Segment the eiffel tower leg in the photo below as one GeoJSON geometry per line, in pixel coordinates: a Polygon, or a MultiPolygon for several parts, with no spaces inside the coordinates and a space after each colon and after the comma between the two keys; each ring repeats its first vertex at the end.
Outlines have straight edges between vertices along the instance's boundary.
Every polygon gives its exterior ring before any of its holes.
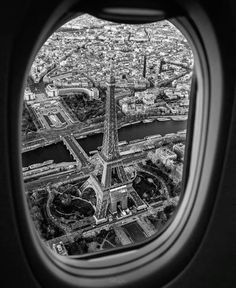
{"type": "Polygon", "coordinates": [[[104,191],[103,197],[102,198],[98,198],[97,202],[96,209],[94,216],[96,223],[97,224],[102,223],[107,221],[107,211],[110,200],[109,202],[109,195],[107,191],[104,191]]]}

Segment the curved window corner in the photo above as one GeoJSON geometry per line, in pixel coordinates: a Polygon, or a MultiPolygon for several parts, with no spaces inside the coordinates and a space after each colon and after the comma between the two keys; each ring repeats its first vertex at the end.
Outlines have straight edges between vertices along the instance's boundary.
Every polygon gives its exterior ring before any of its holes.
{"type": "Polygon", "coordinates": [[[208,187],[217,148],[214,140],[218,135],[218,120],[214,113],[220,114],[221,94],[209,86],[221,73],[213,75],[209,68],[212,60],[208,48],[218,54],[213,35],[211,44],[200,30],[201,26],[193,26],[185,17],[138,24],[117,23],[97,18],[89,14],[82,14],[58,28],[38,49],[27,73],[24,93],[21,128],[22,175],[27,219],[30,221],[34,242],[30,244],[40,260],[43,273],[51,272],[51,281],[62,287],[77,285],[84,287],[128,287],[130,283],[143,282],[146,277],[155,277],[156,283],[165,284],[182,269],[194,254],[207,223],[206,207],[211,205],[214,195],[209,195],[208,187]],[[214,112],[210,102],[213,91],[215,99],[214,112]],[[190,252],[184,253],[185,248],[190,252]]]}

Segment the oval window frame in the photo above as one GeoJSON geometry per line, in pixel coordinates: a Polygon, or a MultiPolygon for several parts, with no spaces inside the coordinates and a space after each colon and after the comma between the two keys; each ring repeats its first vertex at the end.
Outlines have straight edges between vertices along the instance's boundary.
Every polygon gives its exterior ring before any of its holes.
{"type": "MultiPolygon", "coordinates": [[[[200,225],[203,231],[210,213],[205,210],[214,202],[207,191],[199,196],[199,189],[203,186],[204,190],[209,189],[209,181],[202,171],[213,164],[217,146],[216,141],[219,131],[220,108],[222,100],[220,93],[211,89],[214,82],[218,81],[218,87],[222,85],[220,78],[220,68],[211,72],[208,63],[210,56],[199,35],[195,25],[185,18],[179,18],[171,23],[178,23],[190,32],[194,46],[197,50],[198,55],[194,62],[199,61],[199,66],[196,70],[199,88],[206,97],[203,102],[203,97],[198,97],[197,105],[202,107],[202,111],[198,110],[201,115],[196,115],[194,132],[192,152],[191,161],[191,171],[183,200],[174,219],[158,239],[162,244],[159,248],[152,241],[142,247],[140,251],[134,250],[88,260],[67,259],[53,254],[45,249],[34,231],[26,208],[28,204],[22,195],[14,195],[16,214],[19,220],[24,220],[23,224],[18,221],[21,239],[27,257],[37,278],[40,278],[36,268],[39,263],[45,274],[50,273],[53,278],[59,280],[60,285],[72,286],[80,282],[81,287],[100,287],[127,285],[157,273],[158,283],[164,283],[171,277],[166,274],[176,274],[176,269],[173,268],[173,263],[179,262],[178,271],[185,266],[190,255],[179,255],[194,234],[196,238],[191,242],[191,256],[195,253],[195,247],[202,237],[203,232],[196,231],[196,226],[200,225]],[[214,112],[210,106],[214,91],[215,94],[214,112]],[[219,112],[218,121],[209,119],[215,115],[217,108],[219,112]],[[26,239],[30,240],[31,251],[27,251],[26,239]],[[214,72],[216,81],[210,81],[214,72]],[[207,149],[212,152],[205,158],[207,149]],[[205,199],[211,199],[207,204],[205,199]],[[189,193],[189,200],[185,194],[189,193]],[[34,260],[32,255],[36,256],[34,260]],[[189,204],[190,199],[192,204],[189,204]],[[183,241],[180,241],[181,236],[183,241]]],[[[9,135],[14,136],[9,139],[11,150],[16,157],[19,171],[21,171],[20,148],[20,135],[9,135]],[[15,143],[19,144],[17,149],[15,143]]],[[[58,19],[62,19],[61,6],[56,17],[41,33],[41,40],[52,31],[59,24],[58,19]]],[[[24,192],[22,176],[18,177],[13,172],[13,190],[17,191],[15,185],[21,183],[21,188],[24,192]]],[[[216,42],[213,32],[210,40],[214,40],[209,44],[220,60],[216,42]]],[[[11,172],[15,171],[15,164],[14,157],[10,157],[11,172]]],[[[13,128],[11,131],[15,131],[15,127],[19,127],[21,121],[10,122],[13,128]]],[[[44,42],[38,40],[34,47],[34,51],[44,42]]],[[[33,55],[32,51],[27,67],[31,66],[33,55]]],[[[20,120],[21,109],[17,114],[20,120]]],[[[21,91],[23,91],[23,86],[21,83],[21,91]]],[[[208,29],[213,29],[209,24],[208,29]]],[[[9,111],[15,110],[11,107],[9,111]]],[[[206,16],[205,21],[209,22],[206,16]]]]}

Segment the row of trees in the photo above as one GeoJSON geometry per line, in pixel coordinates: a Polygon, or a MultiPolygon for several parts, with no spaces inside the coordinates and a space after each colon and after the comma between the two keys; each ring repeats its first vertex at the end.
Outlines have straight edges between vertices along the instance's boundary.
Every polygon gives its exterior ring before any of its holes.
{"type": "Polygon", "coordinates": [[[162,200],[166,200],[166,197],[161,195],[159,190],[161,189],[161,183],[155,179],[150,178],[150,175],[146,174],[142,172],[138,172],[138,175],[134,181],[133,184],[134,189],[135,189],[141,198],[149,203],[150,203],[162,200]]]}
{"type": "Polygon", "coordinates": [[[26,103],[24,102],[23,106],[22,119],[22,123],[21,128],[23,136],[24,135],[28,134],[30,132],[36,132],[37,130],[37,129],[34,123],[33,118],[28,108],[26,103]]]}
{"type": "Polygon", "coordinates": [[[48,218],[46,214],[46,204],[48,196],[48,193],[45,191],[41,191],[37,192],[33,193],[28,193],[27,196],[27,200],[30,212],[31,217],[35,227],[38,232],[40,236],[43,240],[48,240],[52,239],[56,237],[63,236],[64,232],[54,225],[48,218]]]}
{"type": "Polygon", "coordinates": [[[145,164],[146,165],[141,164],[146,170],[151,172],[151,173],[155,174],[160,177],[162,177],[166,184],[168,188],[170,197],[172,197],[179,196],[182,191],[182,182],[180,182],[177,184],[174,183],[174,182],[169,175],[170,171],[169,170],[163,163],[159,161],[159,162],[154,164],[151,160],[147,160],[145,164]]]}
{"type": "Polygon", "coordinates": [[[82,93],[79,94],[69,95],[65,95],[64,94],[63,99],[67,106],[70,108],[80,121],[85,121],[89,119],[94,118],[98,116],[103,116],[105,113],[105,105],[104,101],[93,99],[92,101],[87,99],[87,98],[86,94],[82,93]]]}
{"type": "Polygon", "coordinates": [[[93,236],[87,237],[85,238],[80,234],[75,237],[73,242],[69,243],[65,245],[69,255],[76,255],[90,253],[105,249],[107,248],[102,245],[103,241],[104,243],[104,238],[109,243],[111,247],[117,247],[121,246],[121,244],[113,229],[108,230],[102,229],[100,232],[93,236]]]}

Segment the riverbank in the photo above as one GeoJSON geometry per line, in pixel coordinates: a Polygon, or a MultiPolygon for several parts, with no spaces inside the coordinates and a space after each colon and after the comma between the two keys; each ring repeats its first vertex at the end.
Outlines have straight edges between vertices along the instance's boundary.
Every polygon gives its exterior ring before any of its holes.
{"type": "MultiPolygon", "coordinates": [[[[154,121],[159,123],[161,122],[178,121],[176,122],[182,121],[186,121],[188,116],[184,115],[176,115],[174,116],[152,116],[146,119],[126,123],[122,123],[118,124],[118,128],[119,130],[125,127],[128,127],[133,126],[137,127],[137,124],[143,124],[147,125],[154,122],[154,121]]],[[[47,138],[42,138],[30,141],[31,142],[26,143],[22,143],[22,153],[24,153],[35,149],[53,144],[61,141],[60,136],[59,134],[58,136],[51,139],[47,138]]],[[[97,134],[103,133],[103,125],[102,127],[91,129],[82,129],[79,131],[74,133],[70,130],[68,130],[68,133],[63,132],[63,136],[66,136],[68,134],[73,134],[73,136],[77,139],[83,139],[94,135],[97,134]]],[[[173,131],[169,132],[168,130],[167,133],[161,134],[164,135],[168,133],[173,133],[173,131]]],[[[182,130],[186,128],[186,127],[182,129],[179,130],[182,130]]],[[[144,128],[146,129],[146,125],[144,128]]],[[[127,139],[123,139],[121,140],[125,140],[127,139]]],[[[149,135],[144,135],[147,136],[149,135]]]]}
{"type": "MultiPolygon", "coordinates": [[[[120,142],[125,141],[129,142],[133,140],[142,139],[146,137],[159,134],[162,136],[172,133],[176,133],[183,130],[187,128],[187,121],[175,121],[172,120],[168,121],[155,121],[147,123],[141,123],[141,122],[131,125],[120,128],[118,132],[120,142]]],[[[68,151],[62,143],[52,144],[56,142],[45,141],[43,145],[40,143],[38,149],[35,148],[24,153],[23,149],[22,157],[23,167],[27,166],[38,163],[53,159],[55,163],[62,162],[69,162],[73,161],[68,151]],[[58,145],[59,149],[56,148],[58,145]]],[[[96,133],[92,135],[81,138],[81,134],[76,138],[79,143],[84,150],[88,156],[90,151],[97,150],[97,146],[98,147],[102,145],[102,139],[103,135],[101,131],[96,133]]],[[[62,141],[58,137],[57,142],[62,141]]]]}

